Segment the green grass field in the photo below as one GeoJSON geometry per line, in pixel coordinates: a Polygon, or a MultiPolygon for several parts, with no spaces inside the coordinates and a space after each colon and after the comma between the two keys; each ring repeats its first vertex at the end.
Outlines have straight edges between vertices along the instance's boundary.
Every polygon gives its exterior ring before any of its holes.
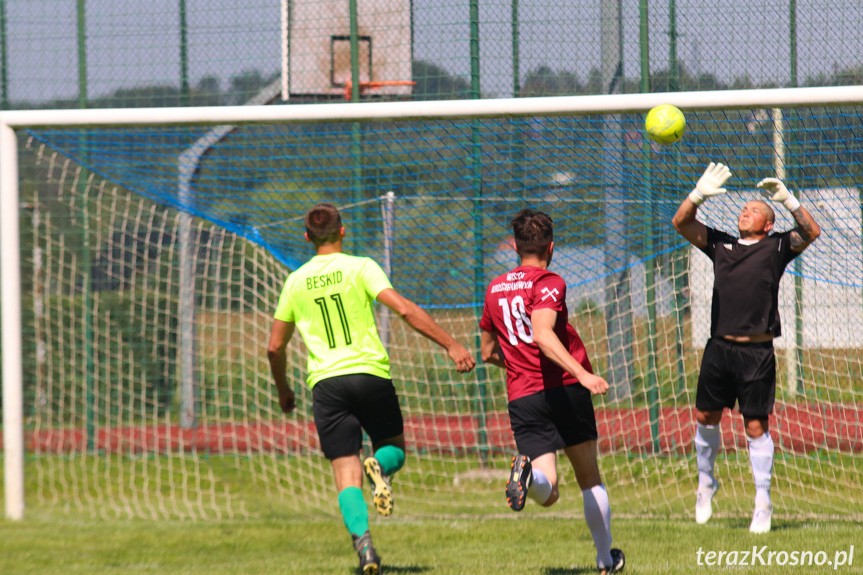
{"type": "MultiPolygon", "coordinates": [[[[165,519],[172,504],[183,505],[184,498],[169,490],[160,499],[155,491],[169,486],[150,470],[149,487],[109,478],[125,458],[67,459],[44,458],[43,469],[79,482],[80,487],[61,490],[39,487],[37,460],[29,460],[28,503],[23,521],[0,520],[0,574],[218,574],[295,573],[355,575],[357,560],[340,517],[328,474],[311,485],[295,474],[262,482],[230,466],[230,459],[209,460],[251,515],[234,519],[165,519]],[[138,506],[141,516],[155,519],[128,519],[126,507],[138,506]],[[317,484],[317,493],[307,490],[317,484]]],[[[858,508],[859,487],[839,493],[822,482],[795,485],[781,468],[776,481],[774,532],[756,537],[748,532],[751,485],[747,467],[725,462],[735,473],[726,475],[710,525],[696,526],[690,517],[694,488],[691,465],[683,461],[662,463],[663,477],[629,462],[630,481],[617,477],[611,494],[615,543],[627,553],[627,573],[825,573],[833,570],[831,565],[781,566],[730,567],[698,564],[698,551],[751,551],[754,546],[778,553],[824,552],[824,561],[834,561],[838,553],[846,553],[842,573],[863,573],[863,529],[856,521],[803,518],[816,510],[819,499],[826,517],[836,513],[843,496],[849,509],[858,508]],[[850,546],[856,547],[853,559],[848,566],[850,546]],[[644,517],[652,510],[657,518],[644,517]]],[[[416,469],[430,465],[419,459],[396,477],[396,515],[383,519],[371,512],[372,535],[390,574],[511,574],[570,575],[595,572],[593,543],[582,516],[581,498],[569,472],[562,467],[561,501],[549,511],[531,504],[519,515],[509,511],[502,500],[502,480],[467,479],[457,488],[440,477],[419,475],[416,469]]],[[[177,470],[183,458],[147,460],[177,470]]],[[[467,461],[452,461],[452,472],[469,469],[467,461]]],[[[621,467],[624,459],[605,457],[603,464],[621,467]]],[[[497,472],[504,476],[505,459],[499,457],[497,472]]],[[[186,498],[207,497],[203,490],[186,498]]],[[[836,466],[853,469],[852,461],[836,466]]]]}
{"type": "MultiPolygon", "coordinates": [[[[222,521],[209,522],[89,521],[34,519],[21,522],[0,521],[0,574],[114,574],[118,573],[249,574],[305,573],[349,575],[356,573],[357,560],[341,522],[337,519],[222,521]]],[[[386,567],[385,574],[514,574],[573,575],[594,572],[594,551],[588,530],[582,518],[563,518],[550,512],[527,515],[508,514],[495,518],[399,519],[372,519],[374,540],[386,567]]],[[[742,551],[766,545],[765,563],[769,552],[824,551],[829,562],[855,545],[853,563],[835,569],[842,573],[863,573],[863,529],[850,522],[811,522],[776,520],[773,533],[759,536],[749,535],[747,518],[718,519],[703,527],[687,521],[618,518],[613,520],[614,543],[627,553],[626,574],[674,573],[826,573],[834,570],[832,566],[779,566],[774,558],[770,566],[738,567],[698,565],[697,551],[742,551]]]]}

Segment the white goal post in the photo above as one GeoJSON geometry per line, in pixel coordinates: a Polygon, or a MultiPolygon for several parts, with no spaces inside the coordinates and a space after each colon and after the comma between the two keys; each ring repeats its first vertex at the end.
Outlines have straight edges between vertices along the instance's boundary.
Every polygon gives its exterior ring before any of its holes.
{"type": "Polygon", "coordinates": [[[765,109],[824,106],[863,105],[863,86],[772,89],[508,99],[348,103],[268,106],[4,111],[0,112],[0,264],[2,268],[2,330],[3,434],[5,493],[5,513],[8,518],[18,520],[24,517],[24,476],[25,446],[23,396],[24,380],[22,330],[21,255],[19,213],[18,132],[22,129],[165,126],[193,126],[448,119],[545,117],[642,113],[659,104],[673,104],[685,112],[691,110],[765,109]]]}

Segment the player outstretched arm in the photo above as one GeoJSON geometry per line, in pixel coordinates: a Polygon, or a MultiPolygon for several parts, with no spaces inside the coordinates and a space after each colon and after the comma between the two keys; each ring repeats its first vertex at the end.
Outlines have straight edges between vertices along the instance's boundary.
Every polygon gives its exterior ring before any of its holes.
{"type": "Polygon", "coordinates": [[[476,362],[472,354],[460,344],[422,309],[415,303],[402,296],[392,288],[386,288],[377,295],[377,301],[385,305],[404,319],[411,327],[424,336],[446,349],[449,356],[455,365],[458,371],[463,373],[468,372],[474,368],[476,362]]]}
{"type": "Polygon", "coordinates": [[[590,390],[592,394],[605,394],[609,387],[608,383],[601,377],[590,373],[572,356],[560,340],[554,331],[554,327],[557,317],[557,311],[545,308],[533,311],[531,315],[531,322],[534,340],[542,353],[552,361],[575,377],[581,385],[590,390]]]}
{"type": "Polygon", "coordinates": [[[295,407],[295,395],[289,386],[286,374],[287,361],[286,348],[293,334],[295,326],[294,322],[284,322],[275,318],[271,331],[270,341],[268,347],[268,356],[272,374],[278,390],[279,404],[284,413],[290,413],[295,407]]]}
{"type": "Polygon", "coordinates": [[[680,206],[671,223],[679,233],[692,244],[700,249],[707,246],[707,227],[696,219],[697,208],[707,199],[713,196],[726,193],[726,189],[722,187],[731,175],[729,168],[723,164],[711,162],[697,182],[696,186],[680,206]]]}
{"type": "Polygon", "coordinates": [[[776,178],[765,178],[756,185],[761,189],[762,196],[774,202],[782,203],[785,208],[790,211],[798,225],[791,233],[791,249],[797,252],[802,252],[821,235],[821,229],[809,212],[801,206],[799,200],[790,192],[782,181],[776,178]]]}
{"type": "Polygon", "coordinates": [[[496,334],[481,329],[481,356],[484,362],[503,368],[505,368],[505,361],[503,357],[498,338],[496,334]]]}

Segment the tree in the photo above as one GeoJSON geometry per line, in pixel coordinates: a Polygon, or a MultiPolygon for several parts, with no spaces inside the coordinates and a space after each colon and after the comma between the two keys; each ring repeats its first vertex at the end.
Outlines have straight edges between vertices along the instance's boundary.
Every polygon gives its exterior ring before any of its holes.
{"type": "Polygon", "coordinates": [[[259,70],[247,70],[231,77],[229,84],[230,86],[225,98],[226,103],[237,105],[242,104],[261,92],[261,90],[273,81],[280,74],[274,74],[269,77],[265,77],[259,70]]]}
{"type": "Polygon", "coordinates": [[[451,75],[441,67],[423,60],[414,60],[412,64],[412,73],[413,79],[416,83],[413,92],[414,98],[418,100],[449,99],[464,99],[470,97],[470,83],[463,78],[451,75]]]}
{"type": "Polygon", "coordinates": [[[579,83],[576,74],[572,72],[562,71],[556,74],[549,66],[542,66],[528,73],[522,86],[521,95],[529,97],[569,95],[575,95],[584,92],[585,87],[579,83]]]}
{"type": "Polygon", "coordinates": [[[191,96],[191,104],[197,106],[209,106],[220,105],[223,99],[223,95],[221,91],[221,82],[219,78],[213,75],[209,75],[204,77],[200,80],[192,91],[191,96]]]}

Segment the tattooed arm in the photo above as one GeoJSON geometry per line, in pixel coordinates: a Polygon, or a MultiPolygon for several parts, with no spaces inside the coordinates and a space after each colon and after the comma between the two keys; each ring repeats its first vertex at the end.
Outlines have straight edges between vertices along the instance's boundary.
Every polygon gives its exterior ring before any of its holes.
{"type": "Polygon", "coordinates": [[[798,226],[792,230],[790,235],[791,249],[799,253],[805,250],[821,233],[820,227],[814,220],[809,212],[801,206],[799,200],[790,192],[782,181],[776,178],[766,178],[756,184],[765,198],[783,205],[793,216],[798,226]]]}
{"type": "Polygon", "coordinates": [[[816,239],[821,235],[821,228],[811,215],[805,208],[801,206],[792,212],[792,214],[798,226],[792,230],[790,235],[791,249],[797,252],[802,252],[816,239]]]}

